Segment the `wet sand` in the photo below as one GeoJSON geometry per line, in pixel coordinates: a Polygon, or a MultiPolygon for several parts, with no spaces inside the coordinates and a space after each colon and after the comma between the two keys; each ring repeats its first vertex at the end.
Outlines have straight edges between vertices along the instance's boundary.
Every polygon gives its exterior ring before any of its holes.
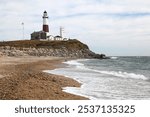
{"type": "Polygon", "coordinates": [[[44,70],[49,70],[54,69],[59,67],[63,67],[63,66],[62,62],[65,61],[65,58],[51,57],[34,57],[30,56],[20,57],[11,57],[4,56],[0,57],[0,99],[3,100],[83,100],[87,99],[87,98],[67,93],[62,91],[62,88],[65,87],[71,86],[72,87],[80,87],[81,84],[74,80],[70,78],[65,78],[67,77],[41,72],[44,70]]]}

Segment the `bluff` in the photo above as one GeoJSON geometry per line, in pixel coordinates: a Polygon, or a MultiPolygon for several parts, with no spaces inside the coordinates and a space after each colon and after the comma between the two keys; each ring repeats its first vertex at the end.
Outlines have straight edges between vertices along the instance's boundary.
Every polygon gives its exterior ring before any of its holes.
{"type": "Polygon", "coordinates": [[[48,41],[30,40],[24,40],[14,41],[0,42],[0,53],[1,55],[12,56],[24,56],[28,55],[33,56],[52,56],[61,57],[78,58],[92,58],[103,59],[108,58],[103,54],[97,54],[91,51],[87,45],[75,39],[71,40],[63,41],[48,41]]]}

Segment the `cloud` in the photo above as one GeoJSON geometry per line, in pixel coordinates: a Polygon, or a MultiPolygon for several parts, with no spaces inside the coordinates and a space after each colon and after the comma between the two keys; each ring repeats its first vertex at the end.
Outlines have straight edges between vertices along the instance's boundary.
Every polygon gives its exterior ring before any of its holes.
{"type": "Polygon", "coordinates": [[[150,10],[149,5],[150,7],[150,2],[141,0],[123,0],[125,1],[117,0],[68,0],[70,1],[64,0],[32,0],[28,1],[22,0],[23,1],[17,0],[10,1],[6,0],[1,0],[0,6],[0,10],[2,11],[0,15],[1,19],[0,20],[1,24],[0,31],[0,40],[22,39],[22,27],[21,23],[24,22],[25,30],[25,37],[29,39],[32,32],[37,30],[41,30],[42,26],[42,14],[44,10],[47,10],[49,17],[50,30],[53,35],[59,35],[59,26],[64,26],[65,30],[64,36],[72,38],[78,38],[89,45],[91,49],[97,52],[101,53],[105,53],[109,55],[150,55],[150,53],[144,49],[150,49],[149,45],[150,43],[150,10]]]}

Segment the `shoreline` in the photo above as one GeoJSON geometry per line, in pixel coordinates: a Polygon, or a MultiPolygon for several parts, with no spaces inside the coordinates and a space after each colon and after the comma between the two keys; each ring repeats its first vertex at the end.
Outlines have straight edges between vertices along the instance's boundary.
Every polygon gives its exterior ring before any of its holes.
{"type": "Polygon", "coordinates": [[[56,57],[35,57],[31,56],[21,57],[12,57],[2,56],[4,57],[0,57],[0,62],[1,60],[0,67],[0,99],[5,100],[87,100],[88,98],[68,93],[64,91],[63,90],[64,87],[80,87],[81,85],[80,83],[71,78],[68,78],[63,76],[46,73],[42,72],[45,70],[50,70],[55,69],[60,67],[64,67],[62,62],[66,60],[66,58],[56,57]]]}
{"type": "MultiPolygon", "coordinates": [[[[87,95],[85,95],[80,92],[76,91],[77,90],[82,90],[86,83],[82,81],[77,78],[76,78],[73,76],[68,75],[63,73],[61,73],[63,70],[60,69],[64,69],[72,68],[69,66],[71,61],[71,66],[73,64],[74,65],[73,61],[74,62],[76,63],[76,61],[84,60],[84,61],[88,59],[69,59],[66,61],[62,63],[65,65],[65,66],[61,68],[56,68],[52,70],[46,70],[42,71],[50,74],[58,75],[61,75],[65,77],[70,78],[78,82],[79,84],[80,82],[80,86],[78,87],[74,87],[68,86],[70,87],[66,86],[68,87],[63,87],[63,89],[62,89],[64,92],[76,95],[87,98],[87,99],[92,100],[97,100],[95,97],[87,95]],[[59,71],[59,69],[60,70],[60,74],[59,71]],[[56,69],[56,73],[55,71],[56,69]]],[[[82,63],[77,63],[80,64],[82,63]]]]}

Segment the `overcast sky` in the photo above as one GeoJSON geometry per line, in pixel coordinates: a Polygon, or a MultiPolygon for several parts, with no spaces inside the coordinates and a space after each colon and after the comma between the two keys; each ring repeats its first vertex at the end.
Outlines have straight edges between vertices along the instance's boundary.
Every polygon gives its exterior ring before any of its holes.
{"type": "Polygon", "coordinates": [[[53,35],[59,35],[59,27],[63,26],[65,30],[64,36],[72,38],[76,38],[85,43],[89,45],[90,49],[98,53],[103,53],[109,56],[118,56],[122,55],[137,56],[150,56],[150,0],[0,0],[0,12],[1,10],[0,17],[0,41],[14,40],[18,40],[23,39],[22,26],[22,22],[24,22],[25,39],[30,39],[30,34],[34,31],[38,31],[42,30],[42,17],[44,10],[48,11],[50,32],[53,35]]]}

